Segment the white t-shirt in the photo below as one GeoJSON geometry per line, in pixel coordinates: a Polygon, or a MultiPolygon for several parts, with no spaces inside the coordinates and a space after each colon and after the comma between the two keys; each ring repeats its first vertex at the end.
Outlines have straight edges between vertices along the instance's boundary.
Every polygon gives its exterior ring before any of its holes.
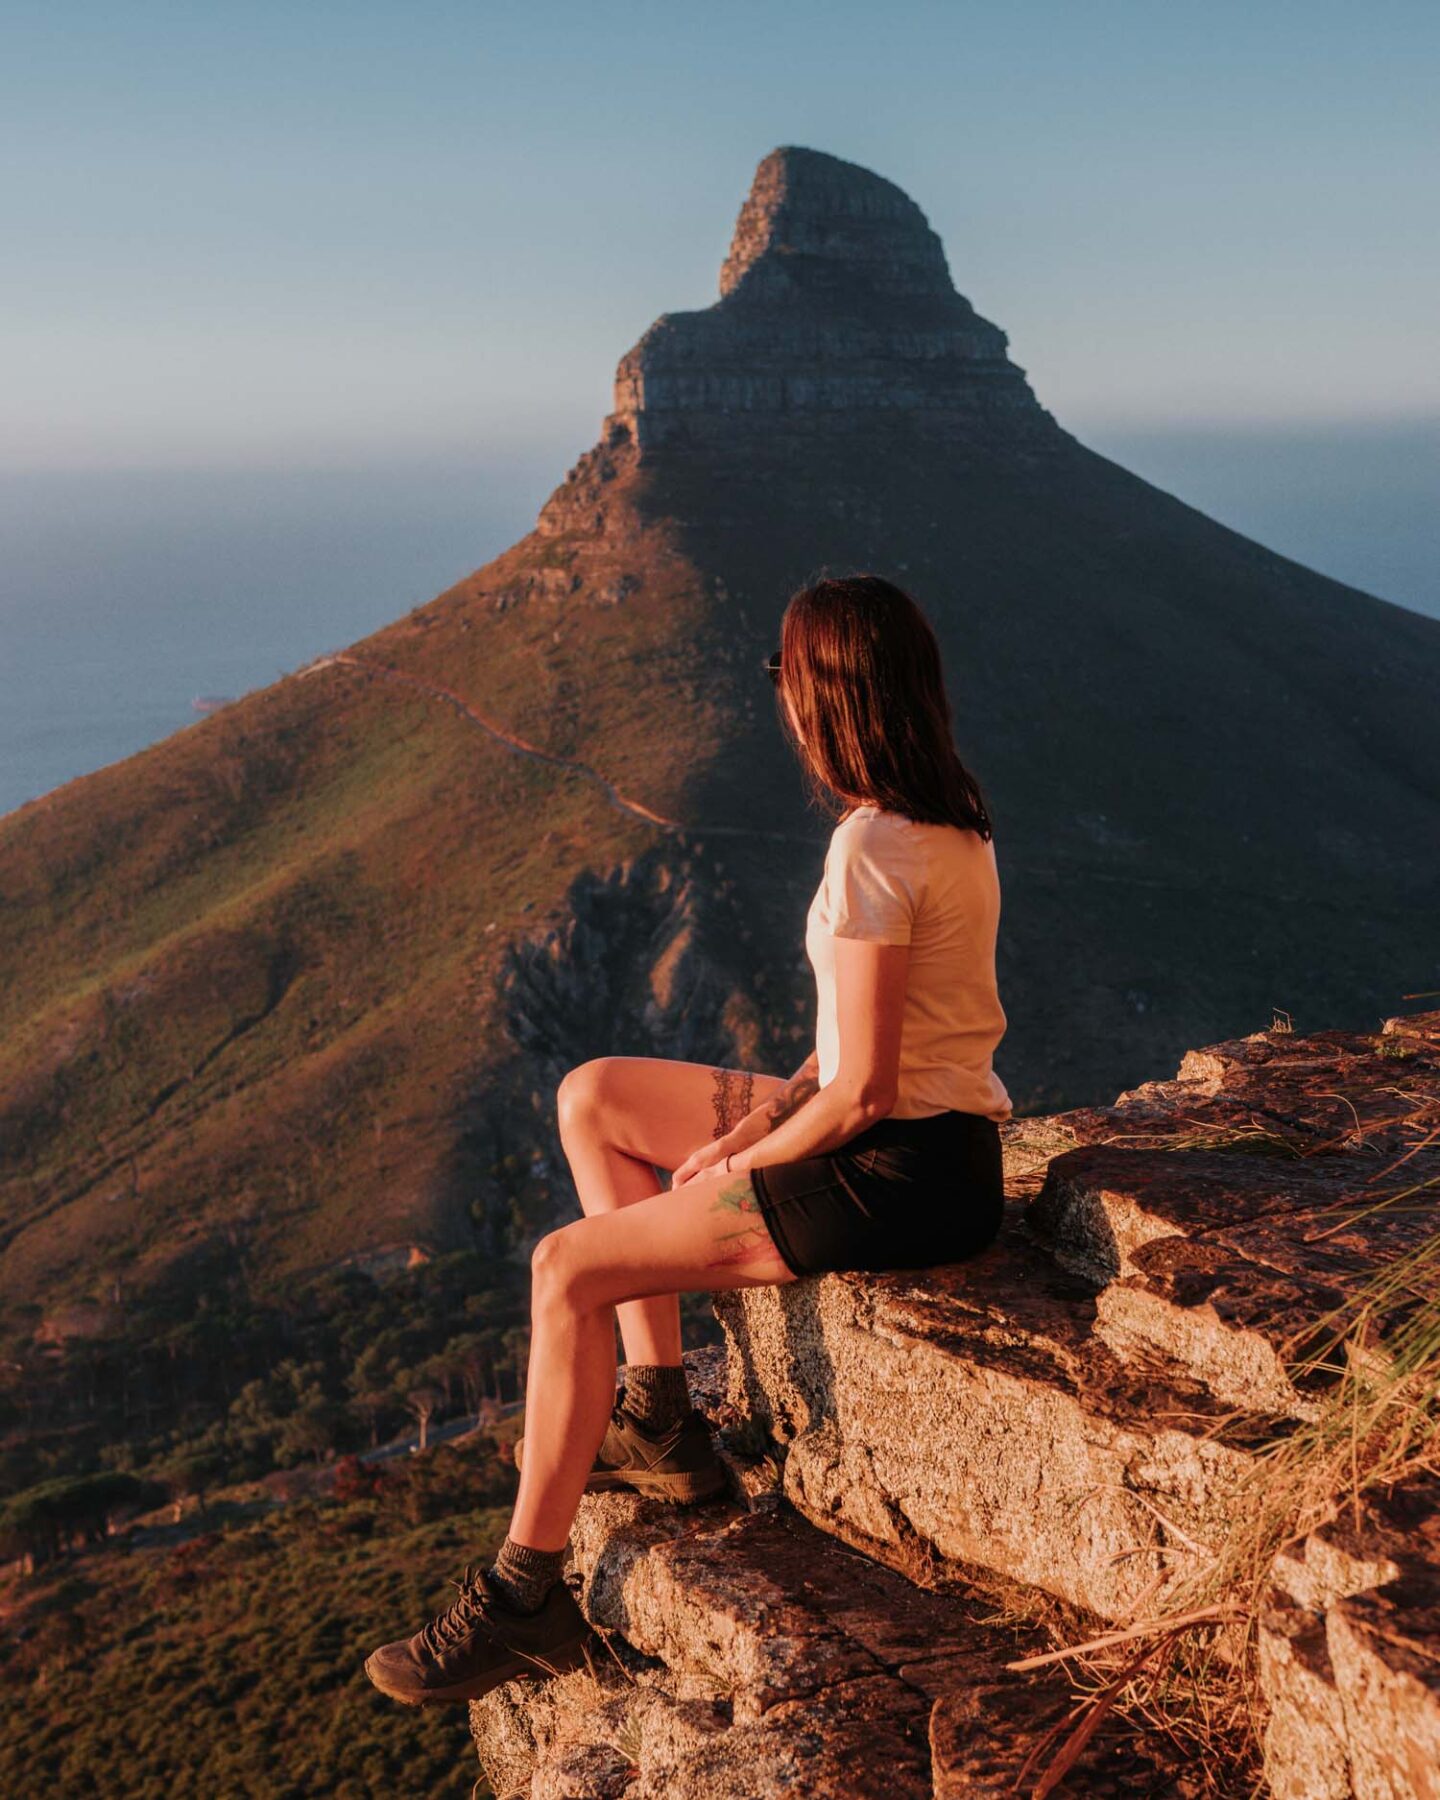
{"type": "Polygon", "coordinates": [[[823,878],[808,911],[805,945],[817,980],[817,1045],[820,1086],[828,1085],[838,1072],[839,1046],[836,1007],[834,937],[911,944],[903,1017],[898,1096],[890,1117],[921,1117],[954,1108],[1004,1121],[1013,1114],[1010,1096],[992,1066],[992,1054],[1008,1027],[997,989],[995,954],[1001,896],[993,841],[954,825],[917,822],[868,804],[856,808],[835,826],[827,853],[823,878]]]}

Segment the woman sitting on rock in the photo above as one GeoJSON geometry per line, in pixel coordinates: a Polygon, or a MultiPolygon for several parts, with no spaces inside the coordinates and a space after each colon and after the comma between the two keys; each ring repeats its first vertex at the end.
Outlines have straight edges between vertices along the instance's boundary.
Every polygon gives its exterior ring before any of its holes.
{"type": "Polygon", "coordinates": [[[533,1256],[527,1435],[516,1451],[522,1477],[509,1533],[493,1566],[466,1579],[454,1604],[412,1636],[376,1649],[365,1669],[380,1690],[407,1703],[475,1698],[507,1680],[574,1668],[587,1657],[590,1629],[561,1573],[581,1493],[619,1487],[685,1503],[720,1493],[725,1481],[704,1418],[690,1406],[682,1360],[678,1294],[790,1282],[822,1271],[916,1269],[960,1261],[989,1246],[999,1230],[1003,1195],[1000,1125],[1012,1108],[990,1059],[1007,1026],[996,988],[995,951],[1000,895],[991,825],[979,789],[955,752],[937,639],[915,602],[883,578],[862,575],[823,580],[796,593],[784,613],[780,651],[766,664],[809,789],[835,823],[804,938],[818,988],[817,1046],[791,1079],[640,1056],[603,1056],[572,1069],[558,1089],[560,1131],[585,1216],[544,1236],[533,1256]],[[616,1405],[616,1318],[627,1358],[623,1403],[616,1405]],[[670,1188],[657,1191],[656,1170],[673,1170],[670,1188]]]}

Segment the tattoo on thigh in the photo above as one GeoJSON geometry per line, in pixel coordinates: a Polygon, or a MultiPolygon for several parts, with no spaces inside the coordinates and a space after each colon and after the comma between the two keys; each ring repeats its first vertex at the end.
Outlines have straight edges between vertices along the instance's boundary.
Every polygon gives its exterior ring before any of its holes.
{"type": "Polygon", "coordinates": [[[752,1110],[754,1078],[752,1073],[717,1066],[713,1071],[715,1086],[713,1095],[716,1119],[713,1135],[716,1139],[723,1137],[744,1117],[752,1110]]]}
{"type": "Polygon", "coordinates": [[[758,1214],[759,1207],[753,1184],[748,1176],[738,1176],[728,1181],[718,1190],[713,1203],[713,1209],[717,1211],[744,1214],[758,1214]]]}
{"type": "Polygon", "coordinates": [[[718,1190],[713,1203],[713,1210],[718,1213],[758,1220],[754,1223],[738,1225],[734,1230],[716,1232],[715,1253],[708,1260],[708,1267],[719,1268],[744,1264],[763,1254],[775,1255],[773,1242],[763,1219],[758,1218],[760,1210],[753,1185],[748,1176],[727,1183],[718,1190]]]}

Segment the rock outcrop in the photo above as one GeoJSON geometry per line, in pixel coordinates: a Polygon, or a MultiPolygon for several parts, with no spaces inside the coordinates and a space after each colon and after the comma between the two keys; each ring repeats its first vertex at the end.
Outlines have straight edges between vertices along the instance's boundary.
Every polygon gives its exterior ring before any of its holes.
{"type": "Polygon", "coordinates": [[[918,206],[894,184],[856,165],[812,150],[786,146],[761,161],[720,275],[720,300],[706,311],[662,315],[618,366],[614,421],[628,427],[641,452],[661,444],[815,428],[852,430],[903,413],[961,439],[983,433],[991,444],[1007,436],[1038,445],[1062,436],[1006,353],[1007,336],[953,289],[942,245],[918,206]]]}
{"type": "Polygon", "coordinates": [[[1269,1714],[1265,1729],[1265,1770],[1274,1800],[1340,1800],[1418,1796],[1428,1800],[1440,1793],[1440,1481],[1432,1479],[1366,1499],[1279,1556],[1260,1631],[1261,1677],[1269,1714]]]}
{"type": "MultiPolygon", "coordinates": [[[[1029,1756],[1070,1708],[1068,1685],[1055,1675],[1028,1683],[1007,1675],[1002,1663],[1037,1647],[1037,1636],[985,1622],[988,1596],[925,1592],[845,1551],[788,1512],[708,1506],[702,1522],[687,1521],[650,1502],[612,1496],[587,1502],[575,1540],[575,1567],[588,1613],[606,1636],[594,1668],[537,1690],[516,1683],[472,1708],[476,1735],[495,1794],[573,1800],[741,1800],[741,1796],[811,1796],[815,1800],[944,1800],[1009,1791],[1029,1756]]],[[[1105,1796],[1190,1792],[1157,1751],[1111,1729],[1087,1764],[1087,1792],[1105,1796]]]]}
{"type": "MultiPolygon", "coordinates": [[[[586,1501],[574,1537],[573,1577],[607,1647],[593,1671],[535,1689],[517,1683],[473,1707],[475,1739],[498,1796],[956,1796],[1031,1790],[1072,1704],[1068,1683],[1053,1667],[1018,1673],[1005,1665],[1048,1646],[1033,1621],[1058,1607],[1078,1638],[1154,1610],[1221,1547],[1254,1497],[1257,1459],[1320,1414],[1336,1376],[1337,1310],[1375,1271],[1435,1240],[1440,1186],[1440,1013],[1389,1020],[1380,1034],[1266,1032],[1187,1054],[1174,1081],[1145,1083],[1104,1107],[1011,1122],[1005,1130],[1010,1219],[995,1250],[965,1266],[891,1276],[841,1275],[714,1297],[728,1347],[692,1358],[696,1395],[717,1428],[733,1476],[730,1499],[689,1513],[618,1495],[586,1501]]],[[[1275,1800],[1436,1800],[1440,1778],[1440,1486],[1417,1480],[1371,1491],[1276,1557],[1258,1626],[1264,1774],[1275,1800]]],[[[1215,1793],[1164,1739],[1106,1721],[1062,1792],[1146,1795],[1215,1793]]],[[[1365,1354],[1384,1356],[1384,1308],[1365,1354]]]]}

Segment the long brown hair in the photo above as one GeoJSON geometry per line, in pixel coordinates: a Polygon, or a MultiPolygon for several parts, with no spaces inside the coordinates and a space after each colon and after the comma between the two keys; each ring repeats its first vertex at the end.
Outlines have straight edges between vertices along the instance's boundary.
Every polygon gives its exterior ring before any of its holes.
{"type": "Polygon", "coordinates": [[[950,823],[990,838],[994,829],[979,787],[955,749],[938,641],[928,620],[910,595],[878,575],[858,573],[820,579],[791,596],[781,626],[781,674],[777,689],[782,727],[792,744],[812,794],[822,809],[838,817],[837,799],[848,808],[866,803],[923,822],[950,823]],[[788,697],[801,735],[797,740],[783,704],[788,697]]]}

